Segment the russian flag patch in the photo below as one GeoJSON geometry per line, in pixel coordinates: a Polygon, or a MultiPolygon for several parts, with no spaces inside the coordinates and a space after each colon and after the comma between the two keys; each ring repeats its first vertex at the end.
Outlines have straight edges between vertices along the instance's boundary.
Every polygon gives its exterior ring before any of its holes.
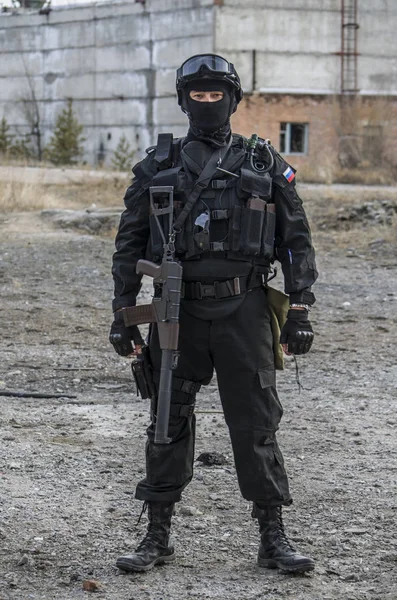
{"type": "Polygon", "coordinates": [[[295,174],[292,168],[290,167],[288,167],[283,173],[283,175],[287,180],[289,182],[293,181],[294,177],[295,179],[295,174]]]}

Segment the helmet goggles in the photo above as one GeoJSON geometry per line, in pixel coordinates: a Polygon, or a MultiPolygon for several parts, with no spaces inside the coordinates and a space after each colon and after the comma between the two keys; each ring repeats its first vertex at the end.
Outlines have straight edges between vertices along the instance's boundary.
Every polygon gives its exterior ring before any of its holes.
{"type": "Polygon", "coordinates": [[[211,54],[204,54],[200,55],[195,55],[186,60],[177,71],[176,76],[176,85],[178,96],[178,103],[182,106],[182,110],[186,111],[186,107],[184,103],[184,93],[183,91],[188,82],[198,79],[209,79],[225,81],[232,85],[234,89],[235,101],[234,112],[243,96],[240,80],[234,65],[219,55],[211,54]]]}
{"type": "Polygon", "coordinates": [[[227,79],[231,83],[237,84],[237,75],[233,64],[228,62],[227,60],[219,56],[211,54],[205,55],[198,55],[188,58],[177,71],[177,87],[180,88],[184,86],[188,81],[205,76],[206,72],[208,73],[209,77],[213,76],[227,79]]]}

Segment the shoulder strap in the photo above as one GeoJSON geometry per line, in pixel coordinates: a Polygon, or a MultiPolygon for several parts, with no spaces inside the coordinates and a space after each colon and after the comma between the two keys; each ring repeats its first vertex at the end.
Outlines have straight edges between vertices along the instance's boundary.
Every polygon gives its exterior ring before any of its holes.
{"type": "Polygon", "coordinates": [[[162,133],[158,135],[157,143],[156,147],[155,160],[157,164],[158,170],[161,170],[169,168],[172,166],[172,157],[173,137],[173,133],[162,133]]]}
{"type": "Polygon", "coordinates": [[[177,233],[181,231],[186,219],[203,191],[207,186],[216,172],[217,168],[222,162],[230,148],[232,141],[232,137],[231,135],[227,145],[221,148],[216,148],[196,181],[193,188],[181,213],[173,226],[173,231],[177,233]]]}

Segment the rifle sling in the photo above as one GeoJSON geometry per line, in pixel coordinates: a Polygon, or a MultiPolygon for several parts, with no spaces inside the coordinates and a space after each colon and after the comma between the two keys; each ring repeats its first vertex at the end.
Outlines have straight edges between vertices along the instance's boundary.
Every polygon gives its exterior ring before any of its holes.
{"type": "Polygon", "coordinates": [[[186,203],[181,213],[173,226],[173,230],[178,233],[181,232],[183,226],[190,212],[202,193],[209,183],[216,172],[217,168],[221,164],[227,153],[232,143],[232,134],[226,146],[222,148],[216,148],[196,181],[192,191],[188,198],[186,203]]]}

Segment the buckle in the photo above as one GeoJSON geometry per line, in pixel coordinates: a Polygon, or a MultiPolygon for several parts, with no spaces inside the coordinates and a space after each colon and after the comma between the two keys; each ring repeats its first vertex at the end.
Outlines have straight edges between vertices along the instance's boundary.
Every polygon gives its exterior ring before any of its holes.
{"type": "Polygon", "coordinates": [[[218,291],[219,283],[221,282],[215,281],[213,286],[214,292],[214,297],[217,299],[219,299],[223,297],[219,295],[219,289],[218,291]]]}
{"type": "Polygon", "coordinates": [[[214,282],[214,284],[200,284],[201,286],[201,298],[199,299],[202,299],[202,297],[212,297],[215,295],[216,298],[216,283],[218,282],[214,282]]]}
{"type": "Polygon", "coordinates": [[[221,179],[223,180],[212,180],[211,185],[213,189],[221,189],[226,187],[227,183],[226,179],[221,179]]]}
{"type": "Polygon", "coordinates": [[[240,279],[241,278],[237,277],[233,279],[233,287],[235,295],[240,295],[241,293],[240,283],[240,279]]]}
{"type": "Polygon", "coordinates": [[[223,242],[210,242],[210,251],[217,252],[226,250],[225,243],[223,242]]]}
{"type": "Polygon", "coordinates": [[[194,402],[193,404],[187,405],[180,405],[179,412],[179,416],[181,416],[187,418],[192,417],[194,413],[195,406],[194,402]]]}
{"type": "Polygon", "coordinates": [[[228,219],[229,217],[229,211],[226,209],[216,209],[211,211],[211,219],[216,220],[221,220],[228,219]]]}

